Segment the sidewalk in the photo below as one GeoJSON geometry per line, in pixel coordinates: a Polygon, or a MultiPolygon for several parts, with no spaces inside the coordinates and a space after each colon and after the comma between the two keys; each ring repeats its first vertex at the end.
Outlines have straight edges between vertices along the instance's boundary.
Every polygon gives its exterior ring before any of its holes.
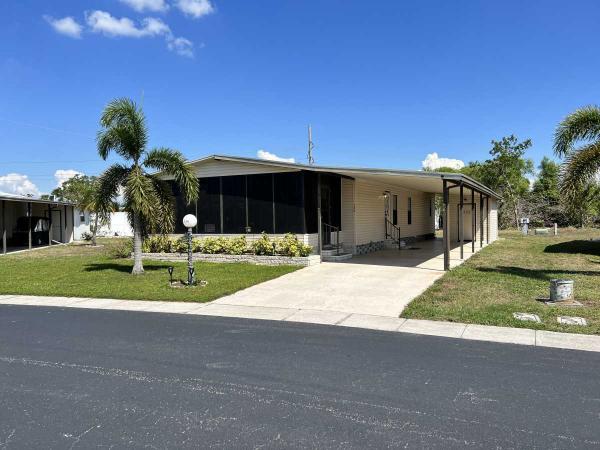
{"type": "Polygon", "coordinates": [[[436,336],[461,339],[525,345],[534,346],[600,352],[600,336],[552,332],[527,329],[408,319],[362,314],[351,314],[339,311],[253,306],[245,306],[211,303],[170,302],[80,298],[27,296],[15,295],[0,295],[0,305],[14,305],[64,307],[185,314],[310,323],[436,336]]]}

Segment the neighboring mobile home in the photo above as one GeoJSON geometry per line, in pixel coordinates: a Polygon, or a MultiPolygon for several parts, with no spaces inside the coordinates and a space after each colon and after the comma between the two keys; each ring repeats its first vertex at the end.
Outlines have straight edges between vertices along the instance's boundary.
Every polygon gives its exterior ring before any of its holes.
{"type": "Polygon", "coordinates": [[[11,251],[27,249],[62,243],[68,243],[73,240],[74,224],[74,207],[71,203],[33,198],[17,195],[0,193],[0,252],[5,254],[11,251]]]}
{"type": "Polygon", "coordinates": [[[444,269],[450,268],[450,248],[457,243],[482,246],[497,239],[497,194],[477,181],[461,174],[385,169],[326,167],[248,158],[214,155],[190,162],[200,182],[199,200],[188,206],[174,184],[177,203],[176,233],[186,232],[180,220],[186,214],[191,213],[197,216],[199,222],[193,232],[197,235],[247,235],[250,240],[257,238],[263,232],[273,236],[293,232],[304,242],[312,245],[318,254],[337,247],[350,254],[361,254],[396,246],[400,248],[415,241],[435,238],[435,196],[442,195],[447,206],[443,222],[444,238],[444,269]]]}

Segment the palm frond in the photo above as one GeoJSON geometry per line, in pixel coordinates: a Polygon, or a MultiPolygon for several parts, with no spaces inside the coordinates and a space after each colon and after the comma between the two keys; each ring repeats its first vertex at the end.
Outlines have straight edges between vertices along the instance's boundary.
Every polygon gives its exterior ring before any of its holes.
{"type": "Polygon", "coordinates": [[[151,178],[138,166],[134,166],[131,170],[125,184],[125,195],[129,208],[134,212],[145,218],[151,218],[153,212],[157,206],[158,199],[151,178]]]}
{"type": "Polygon", "coordinates": [[[95,197],[92,201],[96,202],[97,209],[103,211],[110,211],[115,200],[119,193],[120,188],[125,185],[126,182],[130,173],[130,169],[121,164],[114,164],[107,169],[106,169],[98,179],[97,184],[97,191],[95,197]]]}
{"type": "Polygon", "coordinates": [[[555,132],[553,149],[556,155],[563,157],[570,153],[577,142],[583,140],[595,140],[600,139],[600,107],[596,106],[589,106],[581,108],[570,114],[559,124],[555,132]]]}
{"type": "Polygon", "coordinates": [[[160,171],[161,175],[172,176],[179,186],[185,197],[187,203],[189,204],[197,200],[198,196],[198,180],[193,172],[192,168],[179,151],[166,148],[157,148],[148,152],[144,161],[143,165],[160,171]]]}
{"type": "Polygon", "coordinates": [[[565,162],[562,167],[561,171],[560,192],[572,201],[577,201],[576,197],[584,188],[600,171],[600,142],[594,142],[569,153],[565,162]]]}
{"type": "Polygon", "coordinates": [[[126,98],[119,98],[110,102],[104,110],[100,120],[100,123],[103,128],[97,135],[97,141],[98,151],[101,157],[105,160],[111,151],[115,151],[126,159],[132,159],[137,161],[141,156],[147,144],[148,138],[148,134],[145,117],[142,110],[131,100],[126,98]]]}
{"type": "Polygon", "coordinates": [[[151,232],[156,233],[167,234],[173,232],[175,225],[175,200],[170,186],[166,181],[162,180],[155,176],[150,176],[151,179],[154,186],[154,189],[158,202],[151,218],[151,232]]]}

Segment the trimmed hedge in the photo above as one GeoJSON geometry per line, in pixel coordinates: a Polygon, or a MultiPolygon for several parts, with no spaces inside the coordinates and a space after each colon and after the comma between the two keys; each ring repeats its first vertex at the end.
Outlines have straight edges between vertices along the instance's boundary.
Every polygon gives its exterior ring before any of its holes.
{"type": "MultiPolygon", "coordinates": [[[[312,254],[312,247],[299,241],[296,235],[289,233],[280,239],[271,240],[267,234],[263,233],[260,238],[249,245],[245,236],[229,238],[223,237],[210,237],[199,239],[195,237],[192,241],[192,250],[197,253],[240,255],[245,254],[266,255],[277,255],[293,257],[306,256],[312,254]]],[[[153,235],[144,239],[142,249],[143,253],[187,253],[187,240],[186,236],[179,238],[172,238],[162,235],[153,235]]]]}

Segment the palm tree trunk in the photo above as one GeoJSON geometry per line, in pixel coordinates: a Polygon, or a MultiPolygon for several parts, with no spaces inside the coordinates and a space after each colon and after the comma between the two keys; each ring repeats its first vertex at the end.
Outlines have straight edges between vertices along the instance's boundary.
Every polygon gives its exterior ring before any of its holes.
{"type": "Polygon", "coordinates": [[[92,235],[92,245],[95,246],[97,245],[97,239],[96,241],[98,226],[98,213],[95,213],[94,226],[93,232],[92,235]]]}
{"type": "Polygon", "coordinates": [[[140,219],[138,214],[134,212],[133,217],[134,238],[133,240],[134,262],[132,273],[135,275],[142,274],[144,271],[142,263],[142,233],[140,219]]]}

